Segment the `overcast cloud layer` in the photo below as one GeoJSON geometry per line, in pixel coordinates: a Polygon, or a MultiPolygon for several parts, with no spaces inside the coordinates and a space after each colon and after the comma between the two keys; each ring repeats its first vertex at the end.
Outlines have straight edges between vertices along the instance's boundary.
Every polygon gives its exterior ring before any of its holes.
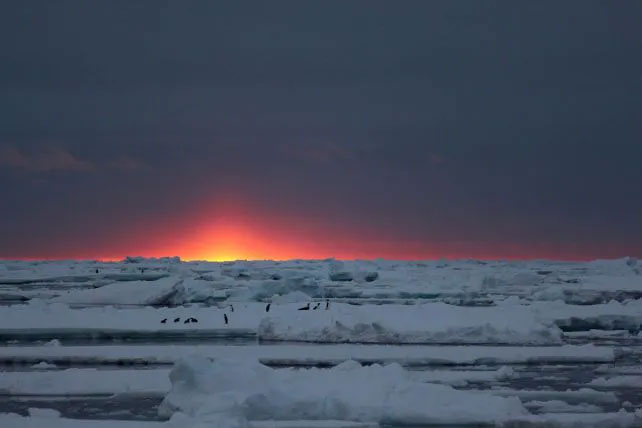
{"type": "Polygon", "coordinates": [[[213,216],[233,199],[252,208],[245,218],[290,216],[326,222],[330,231],[350,231],[389,242],[472,243],[461,248],[461,255],[530,255],[534,245],[551,257],[642,255],[642,1],[523,1],[177,2],[4,1],[0,15],[0,257],[78,257],[101,254],[100,247],[124,255],[138,249],[126,240],[149,228],[154,232],[213,216]]]}

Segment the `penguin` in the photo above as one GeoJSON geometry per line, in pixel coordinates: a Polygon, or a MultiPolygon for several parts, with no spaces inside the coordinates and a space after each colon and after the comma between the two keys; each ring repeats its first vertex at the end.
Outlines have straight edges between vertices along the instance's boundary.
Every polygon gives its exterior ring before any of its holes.
{"type": "Polygon", "coordinates": [[[310,303],[306,303],[308,304],[304,307],[297,309],[300,310],[310,310],[310,303]]]}
{"type": "Polygon", "coordinates": [[[319,301],[313,308],[313,310],[315,310],[319,309],[321,303],[319,301]]]}
{"type": "Polygon", "coordinates": [[[231,312],[234,312],[234,308],[232,304],[230,304],[229,307],[231,312]]]}
{"type": "Polygon", "coordinates": [[[198,320],[196,318],[192,317],[193,318],[190,318],[192,323],[198,323],[198,320]]]}
{"type": "Polygon", "coordinates": [[[266,312],[269,312],[271,305],[271,303],[268,303],[265,309],[266,312]]]}
{"type": "Polygon", "coordinates": [[[228,318],[226,314],[224,314],[224,320],[226,326],[228,323],[228,318]]]}
{"type": "Polygon", "coordinates": [[[191,318],[187,318],[184,322],[184,324],[192,323],[191,322],[191,318]]]}
{"type": "Polygon", "coordinates": [[[180,317],[178,317],[174,319],[174,323],[176,323],[180,321],[180,317]]]}
{"type": "Polygon", "coordinates": [[[161,320],[161,323],[165,324],[167,322],[167,318],[163,318],[165,319],[161,320]]]}
{"type": "Polygon", "coordinates": [[[326,303],[325,310],[328,310],[329,308],[329,299],[326,299],[326,303]]]}
{"type": "Polygon", "coordinates": [[[96,274],[99,274],[99,269],[97,269],[95,270],[96,274]]]}

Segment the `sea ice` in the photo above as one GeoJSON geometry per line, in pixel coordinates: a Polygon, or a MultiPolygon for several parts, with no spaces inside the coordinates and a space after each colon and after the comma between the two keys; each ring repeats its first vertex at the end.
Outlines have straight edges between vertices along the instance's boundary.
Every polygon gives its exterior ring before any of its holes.
{"type": "Polygon", "coordinates": [[[169,303],[171,298],[177,291],[177,287],[181,281],[175,277],[169,277],[151,281],[141,281],[117,282],[99,287],[94,289],[86,289],[69,291],[57,297],[52,298],[50,301],[71,304],[88,304],[93,305],[97,304],[108,305],[120,304],[127,305],[161,305],[169,303]]]}
{"type": "Polygon", "coordinates": [[[29,408],[28,410],[29,416],[39,418],[59,418],[60,416],[60,412],[54,409],[44,408],[29,408]]]}
{"type": "Polygon", "coordinates": [[[445,346],[411,345],[399,346],[346,344],[328,345],[300,345],[294,344],[266,345],[233,345],[138,345],[36,347],[27,346],[11,347],[0,347],[0,360],[17,364],[32,364],[43,361],[65,364],[73,363],[92,364],[120,364],[124,362],[152,364],[172,364],[182,358],[197,355],[213,359],[218,358],[240,359],[249,357],[258,358],[263,364],[300,366],[313,365],[334,365],[352,359],[365,363],[380,363],[397,362],[406,366],[444,366],[490,364],[500,365],[511,364],[560,364],[583,363],[611,363],[616,360],[613,348],[593,345],[533,346],[445,346]]]}
{"type": "Polygon", "coordinates": [[[347,361],[331,369],[271,369],[253,360],[217,360],[213,362],[197,357],[180,361],[170,373],[172,388],[159,408],[159,414],[167,416],[181,412],[198,419],[218,421],[222,417],[237,421],[240,427],[245,420],[332,419],[373,422],[402,425],[457,423],[464,424],[490,424],[509,418],[528,414],[518,399],[498,397],[477,392],[459,391],[447,386],[413,381],[402,367],[395,363],[384,366],[376,365],[364,367],[353,361],[347,361]]]}

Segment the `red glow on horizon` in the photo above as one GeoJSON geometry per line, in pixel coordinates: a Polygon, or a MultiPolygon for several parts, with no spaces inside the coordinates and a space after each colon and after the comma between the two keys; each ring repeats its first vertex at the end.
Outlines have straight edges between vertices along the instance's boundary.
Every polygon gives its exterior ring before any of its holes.
{"type": "Polygon", "coordinates": [[[439,259],[505,259],[509,260],[534,259],[583,260],[623,256],[620,249],[601,246],[586,247],[570,244],[562,246],[554,243],[530,243],[526,244],[469,242],[432,242],[403,240],[382,232],[363,231],[356,228],[329,223],[320,218],[306,218],[278,215],[254,208],[229,198],[224,210],[203,208],[196,210],[196,214],[174,221],[158,221],[132,226],[132,231],[124,231],[109,242],[96,244],[89,247],[102,249],[94,252],[81,249],[77,246],[27,257],[7,257],[28,260],[57,259],[92,259],[108,261],[118,261],[129,255],[151,257],[179,256],[183,260],[229,261],[234,260],[255,260],[322,259],[332,257],[345,260],[356,259],[432,260],[439,259]]]}

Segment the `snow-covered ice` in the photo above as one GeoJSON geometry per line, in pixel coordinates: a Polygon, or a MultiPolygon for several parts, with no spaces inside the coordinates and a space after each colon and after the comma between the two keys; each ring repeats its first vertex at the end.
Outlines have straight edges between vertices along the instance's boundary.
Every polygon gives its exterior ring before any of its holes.
{"type": "Polygon", "coordinates": [[[127,305],[157,305],[168,304],[173,295],[176,294],[178,287],[182,282],[176,277],[168,277],[152,281],[117,282],[92,289],[71,290],[57,297],[52,298],[51,301],[57,303],[82,304],[93,305],[97,304],[110,305],[118,304],[127,305]]]}
{"type": "Polygon", "coordinates": [[[444,384],[456,387],[463,387],[471,383],[493,382],[506,380],[516,377],[513,367],[504,366],[496,370],[432,370],[409,372],[412,379],[429,383],[437,383],[444,384]]]}
{"type": "Polygon", "coordinates": [[[525,401],[563,401],[570,404],[580,404],[584,403],[599,404],[609,404],[618,403],[618,398],[614,392],[599,391],[589,388],[581,388],[577,390],[567,390],[563,391],[551,390],[517,390],[502,388],[488,390],[492,394],[504,397],[518,397],[525,401]]]}
{"type": "Polygon", "coordinates": [[[225,427],[361,427],[387,423],[487,423],[510,427],[539,426],[642,426],[642,370],[639,365],[642,346],[642,264],[634,258],[586,262],[441,260],[437,261],[358,261],[318,260],[207,262],[183,262],[176,258],[147,259],[133,256],[121,262],[79,261],[0,261],[0,396],[0,411],[18,411],[22,416],[0,414],[0,426],[41,428],[114,426],[119,428],[216,426],[225,427]],[[163,396],[163,421],[99,421],[68,418],[137,418],[143,405],[147,416],[163,396]],[[68,398],[95,402],[64,406],[68,398]]]}
{"type": "Polygon", "coordinates": [[[41,408],[29,408],[28,410],[29,414],[31,417],[42,418],[59,418],[61,413],[53,409],[41,408]]]}
{"type": "Polygon", "coordinates": [[[642,375],[637,376],[635,375],[618,375],[620,376],[602,377],[596,378],[590,381],[589,385],[596,388],[642,388],[642,375]]]}
{"type": "Polygon", "coordinates": [[[395,305],[367,306],[357,306],[337,304],[331,305],[330,311],[321,310],[313,311],[294,311],[290,308],[278,308],[272,311],[273,315],[262,318],[258,328],[259,338],[263,340],[287,340],[291,341],[340,343],[344,342],[369,343],[426,343],[483,344],[487,343],[506,344],[526,344],[537,345],[562,343],[561,332],[552,322],[544,323],[538,320],[526,307],[518,305],[479,308],[461,307],[440,303],[425,304],[402,307],[395,305]]]}
{"type": "Polygon", "coordinates": [[[30,366],[33,369],[37,369],[41,370],[54,369],[58,367],[54,364],[52,364],[42,361],[41,362],[34,364],[30,366]]]}
{"type": "Polygon", "coordinates": [[[510,303],[492,307],[462,307],[440,303],[429,303],[417,305],[402,305],[358,306],[333,302],[325,309],[326,302],[318,302],[311,305],[315,310],[300,311],[302,303],[273,304],[268,313],[265,304],[251,302],[237,305],[233,314],[228,307],[154,308],[129,309],[109,307],[74,309],[61,304],[39,306],[41,317],[30,317],[34,309],[29,305],[0,307],[0,316],[3,320],[0,334],[29,335],[47,334],[61,338],[68,334],[95,329],[102,331],[156,332],[160,334],[170,331],[175,335],[179,329],[188,332],[231,334],[233,329],[253,330],[260,340],[343,343],[390,343],[511,344],[550,345],[562,343],[562,331],[554,324],[553,315],[537,315],[542,309],[533,310],[528,306],[510,303]],[[196,317],[199,323],[186,326],[183,321],[189,317],[196,317]],[[224,313],[228,318],[229,324],[225,323],[224,313]],[[181,318],[177,324],[171,320],[181,318]],[[164,319],[170,322],[160,323],[164,319]]]}
{"type": "Polygon", "coordinates": [[[331,369],[271,369],[253,360],[217,360],[213,362],[199,357],[180,361],[170,374],[172,388],[158,411],[169,416],[177,411],[212,422],[233,421],[240,427],[245,420],[337,419],[405,425],[452,423],[473,424],[492,424],[499,420],[529,414],[518,399],[455,390],[448,386],[413,381],[402,367],[395,363],[385,366],[375,365],[364,367],[353,361],[347,361],[331,369]]]}
{"type": "Polygon", "coordinates": [[[0,377],[0,393],[18,395],[73,395],[114,394],[135,392],[141,394],[161,394],[167,392],[170,386],[168,375],[170,370],[98,370],[93,368],[85,369],[77,369],[73,368],[56,371],[24,372],[5,372],[0,377]]]}
{"type": "Polygon", "coordinates": [[[642,426],[642,414],[632,412],[620,411],[621,412],[609,413],[550,413],[538,415],[533,415],[515,418],[500,425],[504,428],[609,428],[633,428],[642,426]]]}
{"type": "Polygon", "coordinates": [[[542,401],[533,400],[535,401],[525,401],[524,406],[529,409],[534,409],[540,412],[547,413],[601,413],[602,409],[598,406],[591,404],[582,403],[580,404],[569,404],[563,401],[558,400],[542,401]]]}

